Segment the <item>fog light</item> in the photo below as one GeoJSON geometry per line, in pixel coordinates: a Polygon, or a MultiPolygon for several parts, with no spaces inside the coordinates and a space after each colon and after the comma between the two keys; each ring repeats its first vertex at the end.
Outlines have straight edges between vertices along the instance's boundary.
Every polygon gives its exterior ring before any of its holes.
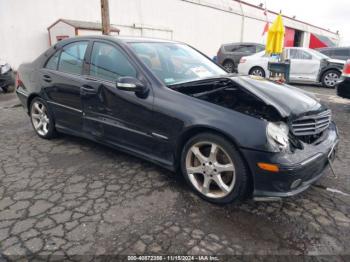
{"type": "Polygon", "coordinates": [[[295,180],[291,185],[290,188],[293,189],[297,188],[301,183],[303,181],[300,179],[295,180]]]}
{"type": "Polygon", "coordinates": [[[272,172],[279,172],[279,168],[278,165],[266,163],[259,162],[258,164],[257,162],[258,167],[264,170],[272,172]]]}

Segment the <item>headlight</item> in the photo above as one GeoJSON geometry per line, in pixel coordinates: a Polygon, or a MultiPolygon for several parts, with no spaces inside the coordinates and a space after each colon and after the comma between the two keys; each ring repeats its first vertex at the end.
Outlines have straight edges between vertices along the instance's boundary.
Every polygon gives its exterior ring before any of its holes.
{"type": "Polygon", "coordinates": [[[8,70],[9,72],[11,68],[9,64],[6,64],[2,66],[1,69],[0,74],[4,74],[8,72],[8,70]]]}
{"type": "Polygon", "coordinates": [[[269,122],[267,126],[266,132],[268,141],[269,147],[273,152],[284,152],[288,150],[289,148],[289,137],[288,139],[289,130],[288,126],[285,123],[281,122],[274,122],[276,123],[269,122]]]}

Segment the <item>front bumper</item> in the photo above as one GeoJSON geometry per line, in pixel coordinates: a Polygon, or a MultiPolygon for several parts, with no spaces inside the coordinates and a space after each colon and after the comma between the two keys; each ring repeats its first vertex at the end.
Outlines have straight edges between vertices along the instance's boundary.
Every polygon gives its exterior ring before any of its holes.
{"type": "Polygon", "coordinates": [[[0,88],[10,86],[8,85],[13,85],[14,83],[14,74],[12,70],[9,71],[4,74],[0,74],[0,88]]]}
{"type": "Polygon", "coordinates": [[[323,176],[325,172],[323,172],[329,164],[329,155],[331,151],[335,150],[339,140],[338,133],[335,124],[331,123],[329,127],[325,132],[322,138],[322,142],[316,145],[311,145],[305,144],[304,150],[297,150],[293,153],[287,153],[283,154],[279,153],[271,153],[252,150],[244,149],[242,151],[248,161],[248,164],[253,174],[254,186],[253,197],[286,197],[293,196],[300,193],[308,188],[313,183],[323,176]],[[279,172],[275,173],[260,169],[256,164],[260,162],[276,164],[279,166],[279,172]]]}
{"type": "Polygon", "coordinates": [[[350,78],[348,77],[342,77],[343,79],[338,83],[336,89],[337,87],[337,95],[341,97],[350,99],[350,78]]]}

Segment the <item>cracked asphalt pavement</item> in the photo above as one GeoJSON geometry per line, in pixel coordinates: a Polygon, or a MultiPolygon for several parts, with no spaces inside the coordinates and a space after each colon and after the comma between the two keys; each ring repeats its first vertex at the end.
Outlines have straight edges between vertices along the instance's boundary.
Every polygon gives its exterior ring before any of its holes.
{"type": "MultiPolygon", "coordinates": [[[[148,255],[165,254],[182,255],[186,254],[261,255],[332,255],[335,261],[346,261],[350,254],[350,196],[330,192],[314,186],[300,195],[277,202],[254,202],[250,200],[225,206],[218,206],[205,202],[191,192],[181,177],[140,159],[79,138],[63,135],[53,140],[44,140],[35,135],[28,117],[22,108],[11,106],[10,95],[0,94],[0,260],[19,255],[43,257],[52,259],[58,256],[73,260],[78,255],[144,254],[148,255]]],[[[327,168],[325,176],[316,184],[350,193],[350,187],[350,101],[336,97],[334,90],[317,87],[301,87],[317,94],[333,111],[334,119],[338,126],[341,138],[337,159],[334,163],[336,179],[327,168]]]]}

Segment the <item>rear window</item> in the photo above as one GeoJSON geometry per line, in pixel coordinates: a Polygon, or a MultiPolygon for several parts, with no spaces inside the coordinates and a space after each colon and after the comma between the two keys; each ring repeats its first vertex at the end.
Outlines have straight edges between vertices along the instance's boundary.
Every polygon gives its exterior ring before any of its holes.
{"type": "Polygon", "coordinates": [[[47,62],[45,68],[53,70],[57,70],[58,63],[60,52],[61,51],[57,51],[47,62]]]}

